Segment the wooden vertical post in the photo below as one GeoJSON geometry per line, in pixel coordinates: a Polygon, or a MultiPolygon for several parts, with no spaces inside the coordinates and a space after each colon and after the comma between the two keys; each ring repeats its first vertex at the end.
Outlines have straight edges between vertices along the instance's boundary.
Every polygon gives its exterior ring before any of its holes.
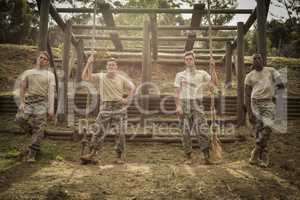
{"type": "Polygon", "coordinates": [[[238,22],[237,25],[238,29],[237,42],[237,122],[238,126],[241,126],[245,125],[245,120],[244,101],[244,83],[245,75],[244,56],[244,26],[243,22],[238,22]]]}
{"type": "Polygon", "coordinates": [[[257,14],[257,52],[261,54],[263,58],[264,65],[266,65],[267,48],[266,37],[266,27],[267,13],[268,9],[267,8],[267,4],[265,0],[257,0],[257,10],[256,8],[257,14]]]}
{"type": "Polygon", "coordinates": [[[75,46],[77,57],[77,62],[76,77],[76,81],[79,82],[81,81],[81,77],[82,73],[85,63],[85,58],[86,60],[84,52],[83,43],[82,39],[79,39],[79,40],[76,46],[75,46]]]}
{"type": "Polygon", "coordinates": [[[50,0],[42,0],[40,3],[40,33],[39,38],[40,36],[39,50],[42,51],[46,51],[47,49],[47,42],[48,30],[49,12],[50,0]]]}
{"type": "Polygon", "coordinates": [[[66,24],[66,28],[64,40],[63,57],[62,61],[63,69],[63,88],[60,88],[59,94],[60,92],[64,93],[59,95],[60,98],[58,103],[59,103],[61,109],[59,113],[58,114],[58,121],[62,123],[62,122],[66,121],[67,117],[68,107],[68,85],[69,65],[70,55],[71,41],[71,37],[72,29],[71,31],[72,26],[70,21],[69,20],[66,24]]]}
{"type": "MultiPolygon", "coordinates": [[[[142,90],[141,92],[143,97],[142,100],[142,107],[144,110],[148,110],[149,108],[149,98],[145,98],[148,95],[149,95],[149,89],[148,85],[143,86],[143,84],[148,83],[151,81],[151,58],[150,39],[150,25],[149,21],[145,21],[144,23],[143,34],[143,51],[142,70],[142,90]]],[[[144,114],[142,114],[141,119],[141,125],[145,125],[145,121],[146,115],[144,114]]]]}
{"type": "MultiPolygon", "coordinates": [[[[103,8],[102,13],[103,18],[107,27],[115,27],[115,23],[114,20],[113,15],[110,8],[111,7],[109,3],[102,3],[101,6],[103,8]]],[[[123,46],[120,39],[119,38],[118,33],[114,32],[115,33],[110,33],[110,36],[112,41],[114,45],[116,50],[122,51],[123,50],[123,46]]]]}
{"type": "Polygon", "coordinates": [[[157,60],[158,52],[157,34],[157,15],[155,14],[151,15],[150,15],[151,31],[151,40],[152,52],[152,56],[153,60],[157,60]]]}
{"type": "MultiPolygon", "coordinates": [[[[194,8],[194,11],[192,15],[191,23],[191,27],[199,27],[201,23],[202,19],[203,12],[205,7],[205,4],[195,4],[193,10],[194,8]]],[[[188,37],[185,44],[185,51],[189,51],[193,49],[195,40],[196,38],[196,32],[189,32],[188,37]]]]}
{"type": "Polygon", "coordinates": [[[231,88],[232,86],[232,51],[231,42],[226,42],[226,49],[225,66],[225,71],[226,75],[225,84],[226,88],[231,88]]]}

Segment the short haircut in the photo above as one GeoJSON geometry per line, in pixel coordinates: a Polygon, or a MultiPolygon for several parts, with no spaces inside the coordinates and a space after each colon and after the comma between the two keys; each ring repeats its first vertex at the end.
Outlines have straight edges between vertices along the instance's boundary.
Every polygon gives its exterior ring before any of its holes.
{"type": "Polygon", "coordinates": [[[117,64],[117,60],[114,58],[112,57],[108,59],[107,62],[107,63],[110,62],[116,62],[117,64]]]}
{"type": "Polygon", "coordinates": [[[253,58],[258,57],[262,59],[262,55],[259,53],[255,53],[255,55],[254,53],[252,58],[255,59],[253,58]]]}
{"type": "Polygon", "coordinates": [[[192,51],[187,51],[184,53],[184,57],[191,55],[195,58],[195,53],[191,50],[192,51]]]}
{"type": "Polygon", "coordinates": [[[40,55],[42,54],[46,56],[48,60],[50,60],[50,56],[47,51],[40,51],[40,52],[39,56],[40,55]]]}

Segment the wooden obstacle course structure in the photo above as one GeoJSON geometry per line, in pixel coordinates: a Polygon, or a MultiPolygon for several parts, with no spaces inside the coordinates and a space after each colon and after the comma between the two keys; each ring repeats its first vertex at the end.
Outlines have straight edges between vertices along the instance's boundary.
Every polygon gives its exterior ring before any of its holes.
{"type": "MultiPolygon", "coordinates": [[[[113,50],[100,47],[96,47],[96,51],[102,49],[114,52],[124,52],[122,53],[138,52],[142,53],[142,57],[139,61],[128,58],[120,59],[121,62],[142,62],[142,84],[151,81],[151,67],[152,63],[161,63],[166,64],[183,63],[182,59],[174,59],[174,54],[178,53],[182,53],[187,50],[194,49],[194,41],[207,41],[207,38],[197,38],[196,34],[188,34],[187,37],[160,37],[158,33],[161,31],[172,30],[207,31],[209,27],[201,25],[202,17],[209,12],[203,4],[195,4],[193,9],[167,9],[133,8],[112,8],[108,3],[104,3],[97,6],[96,12],[102,14],[106,26],[93,26],[96,30],[110,30],[119,31],[124,30],[143,31],[143,38],[139,37],[126,37],[120,36],[118,32],[110,32],[108,36],[96,36],[96,39],[107,40],[111,40],[114,46],[113,50]],[[157,26],[157,15],[162,13],[177,14],[192,14],[192,18],[190,26],[157,26]],[[145,22],[144,26],[116,26],[114,21],[113,14],[120,14],[118,13],[137,14],[150,14],[150,21],[145,22]],[[129,49],[123,46],[122,41],[143,41],[143,48],[129,49]],[[184,47],[173,46],[170,48],[158,45],[163,41],[185,41],[184,47]],[[163,53],[170,53],[170,58],[166,55],[162,58],[163,53]]],[[[245,75],[244,54],[244,47],[243,43],[244,36],[249,30],[255,21],[257,21],[258,29],[258,35],[257,40],[259,45],[257,51],[262,54],[265,60],[266,52],[266,38],[265,29],[266,19],[270,3],[270,0],[262,0],[257,2],[257,7],[254,9],[214,9],[210,10],[210,14],[246,14],[250,15],[246,22],[238,22],[237,26],[225,26],[215,25],[210,28],[213,30],[237,30],[237,38],[217,37],[212,39],[219,42],[224,42],[224,49],[215,49],[213,52],[225,53],[226,84],[231,85],[232,61],[232,55],[235,49],[237,53],[237,110],[236,114],[237,118],[237,123],[240,127],[245,124],[245,114],[243,109],[244,103],[244,79],[245,75]]],[[[59,8],[55,9],[49,0],[41,1],[41,28],[46,29],[48,22],[48,17],[44,17],[49,13],[66,35],[70,34],[70,40],[76,49],[77,57],[77,80],[80,81],[80,76],[86,59],[85,50],[92,50],[83,46],[83,40],[91,39],[91,37],[86,35],[77,35],[68,32],[68,27],[58,13],[92,13],[95,11],[90,8],[59,8]]],[[[72,30],[79,29],[93,29],[92,25],[86,25],[77,24],[72,26],[72,30]]],[[[196,59],[196,64],[208,64],[208,59],[201,58],[201,60],[196,59]]],[[[46,37],[46,31],[41,31],[41,45],[42,47],[46,37]]],[[[195,49],[195,53],[204,53],[206,49],[195,49]]],[[[149,105],[149,100],[145,100],[143,107],[149,105]]],[[[148,94],[148,88],[146,87],[142,94],[148,94]]],[[[215,61],[218,63],[224,62],[220,59],[215,61]]],[[[65,56],[64,59],[69,59],[65,56]]]]}

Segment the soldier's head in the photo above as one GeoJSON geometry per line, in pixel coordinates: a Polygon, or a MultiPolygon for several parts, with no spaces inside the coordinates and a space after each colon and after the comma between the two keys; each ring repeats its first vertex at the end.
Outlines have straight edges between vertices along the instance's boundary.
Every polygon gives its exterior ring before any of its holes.
{"type": "Polygon", "coordinates": [[[255,69],[257,71],[261,71],[263,68],[263,59],[261,54],[254,54],[253,57],[253,69],[255,69]]]}
{"type": "Polygon", "coordinates": [[[117,62],[115,58],[111,58],[107,60],[107,63],[106,68],[108,73],[115,73],[117,71],[118,67],[117,62]]]}
{"type": "Polygon", "coordinates": [[[49,63],[49,58],[50,58],[49,54],[45,51],[41,51],[39,54],[39,55],[37,59],[37,67],[39,68],[43,68],[48,67],[49,63]]]}
{"type": "Polygon", "coordinates": [[[186,66],[189,67],[194,67],[195,65],[195,55],[193,51],[188,51],[184,53],[184,61],[186,66]]]}

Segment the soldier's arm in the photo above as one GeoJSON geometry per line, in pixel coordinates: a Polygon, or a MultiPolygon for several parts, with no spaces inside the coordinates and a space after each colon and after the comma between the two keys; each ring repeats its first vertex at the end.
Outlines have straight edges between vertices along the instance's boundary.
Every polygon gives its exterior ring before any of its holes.
{"type": "Polygon", "coordinates": [[[128,95],[127,100],[131,100],[133,98],[136,88],[135,86],[132,82],[128,85],[130,85],[129,89],[130,87],[128,95]]]}
{"type": "Polygon", "coordinates": [[[94,55],[92,54],[91,54],[87,61],[87,62],[82,73],[82,77],[81,75],[82,80],[87,81],[94,81],[95,77],[92,73],[93,69],[92,71],[93,64],[95,61],[94,55]]]}
{"type": "Polygon", "coordinates": [[[27,87],[27,81],[26,76],[25,78],[21,80],[20,89],[20,109],[23,109],[25,102],[25,91],[27,87]]]}
{"type": "Polygon", "coordinates": [[[245,88],[245,107],[248,112],[251,112],[251,99],[252,87],[248,85],[246,85],[245,88]]]}
{"type": "Polygon", "coordinates": [[[252,86],[248,85],[245,85],[245,108],[247,113],[248,111],[249,120],[253,125],[255,122],[255,117],[252,110],[251,105],[251,98],[252,88],[253,90],[252,86]]]}
{"type": "Polygon", "coordinates": [[[180,78],[179,74],[176,74],[175,81],[174,80],[175,93],[175,97],[176,113],[179,114],[180,114],[180,110],[182,112],[181,104],[180,100],[181,86],[180,78]]]}
{"type": "Polygon", "coordinates": [[[51,117],[54,115],[54,109],[55,93],[55,79],[54,74],[51,75],[53,75],[51,79],[50,80],[48,91],[48,99],[49,105],[48,112],[51,117]]]}

